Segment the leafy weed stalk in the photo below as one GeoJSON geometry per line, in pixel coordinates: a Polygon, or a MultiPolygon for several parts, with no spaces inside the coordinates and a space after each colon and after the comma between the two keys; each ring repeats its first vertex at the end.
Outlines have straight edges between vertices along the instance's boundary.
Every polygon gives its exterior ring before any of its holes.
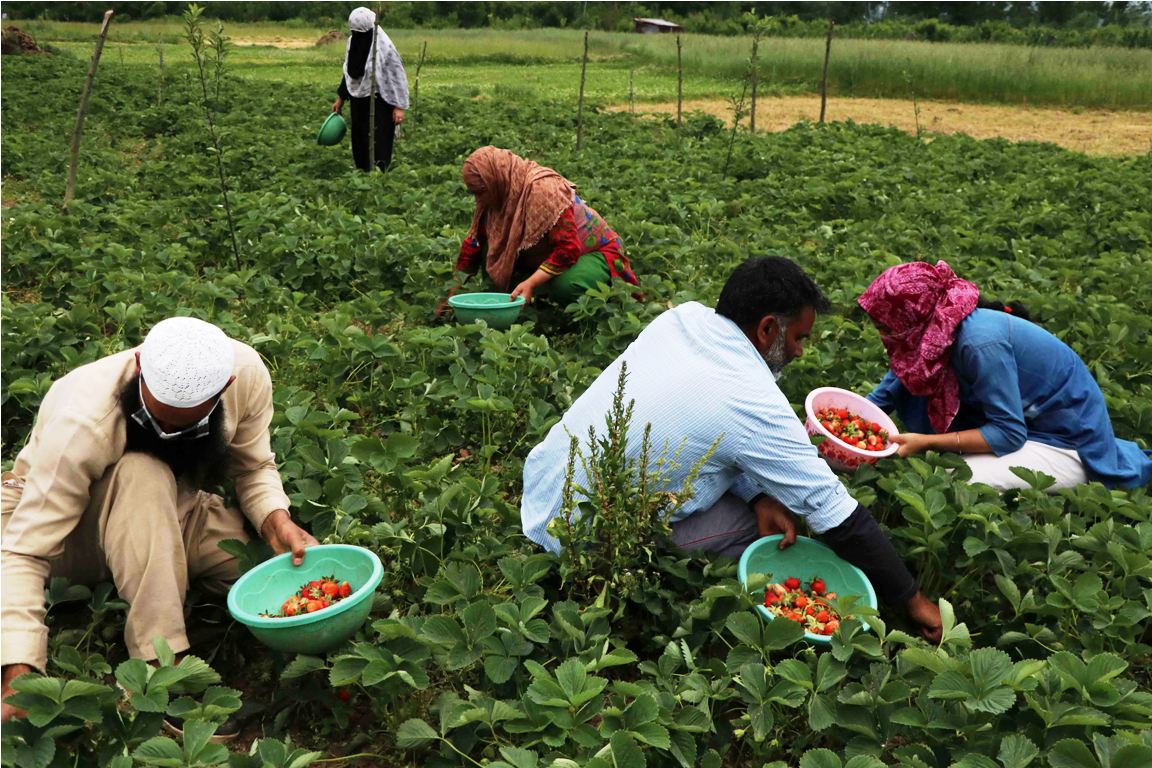
{"type": "Polygon", "coordinates": [[[185,36],[192,48],[202,95],[201,101],[212,142],[236,269],[240,271],[241,265],[235,223],[228,195],[228,188],[223,159],[223,147],[214,119],[215,110],[219,100],[221,83],[225,72],[225,61],[230,45],[230,39],[224,34],[222,22],[217,21],[215,28],[205,34],[202,18],[203,8],[192,3],[184,13],[185,36]]]}
{"type": "Polygon", "coordinates": [[[681,488],[674,492],[667,491],[670,476],[678,464],[679,451],[665,451],[653,461],[650,424],[645,426],[637,457],[630,456],[628,436],[632,426],[634,401],[624,399],[628,365],[622,365],[604,434],[600,436],[590,427],[585,452],[581,452],[578,439],[572,435],[562,495],[561,513],[548,527],[562,545],[560,573],[564,583],[596,597],[597,606],[606,606],[619,599],[621,608],[624,601],[654,586],[658,578],[657,555],[671,533],[670,519],[691,497],[694,480],[719,443],[720,437],[692,467],[681,488]],[[577,482],[577,461],[583,470],[584,484],[577,482]]]}

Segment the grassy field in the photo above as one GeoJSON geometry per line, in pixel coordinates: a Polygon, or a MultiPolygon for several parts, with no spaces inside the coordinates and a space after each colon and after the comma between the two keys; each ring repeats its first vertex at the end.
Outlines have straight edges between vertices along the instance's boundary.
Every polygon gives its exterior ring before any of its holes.
{"type": "MultiPolygon", "coordinates": [[[[845,97],[942,99],[971,102],[1152,110],[1152,51],[1102,48],[1080,49],[887,41],[835,40],[829,75],[831,94],[845,97]]],[[[507,97],[530,91],[567,99],[575,96],[579,82],[582,31],[546,29],[525,31],[454,30],[395,30],[391,32],[412,74],[421,45],[427,40],[427,58],[420,87],[507,97]]],[[[676,54],[674,37],[593,32],[587,90],[593,102],[624,102],[631,93],[638,102],[675,99],[676,54]]],[[[299,83],[322,84],[337,80],[344,42],[313,45],[327,30],[304,25],[229,24],[225,32],[239,44],[233,54],[233,72],[243,76],[299,83]]],[[[726,98],[738,91],[751,43],[745,38],[687,35],[683,39],[686,98],[726,98]]],[[[769,38],[761,46],[761,89],[768,94],[808,93],[818,88],[823,50],[822,40],[769,38]]],[[[178,21],[114,23],[105,52],[106,63],[158,65],[161,49],[166,65],[187,65],[190,59],[178,21]]],[[[33,21],[14,21],[40,41],[83,57],[91,54],[95,25],[33,21]]]]}

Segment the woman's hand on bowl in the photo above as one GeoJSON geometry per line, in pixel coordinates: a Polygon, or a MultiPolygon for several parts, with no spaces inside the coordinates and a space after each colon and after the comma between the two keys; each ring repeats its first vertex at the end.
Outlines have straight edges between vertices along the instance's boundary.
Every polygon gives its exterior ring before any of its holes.
{"type": "Polygon", "coordinates": [[[332,107],[332,112],[337,113],[341,112],[343,105],[343,99],[337,96],[337,99],[333,102],[332,107]]]}
{"type": "Polygon", "coordinates": [[[890,442],[899,446],[897,453],[901,458],[917,455],[929,449],[932,436],[918,433],[911,433],[905,432],[889,436],[890,442]]]}
{"type": "Polygon", "coordinates": [[[523,296],[525,303],[531,303],[534,289],[531,279],[527,279],[516,286],[510,294],[510,301],[523,296]]]}

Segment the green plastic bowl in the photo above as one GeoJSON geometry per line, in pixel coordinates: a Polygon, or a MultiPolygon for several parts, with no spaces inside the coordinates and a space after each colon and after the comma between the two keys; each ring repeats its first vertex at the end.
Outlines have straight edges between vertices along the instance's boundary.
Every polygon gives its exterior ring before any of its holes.
{"type": "Polygon", "coordinates": [[[344,118],[336,112],[331,112],[322,125],[317,136],[317,143],[321,145],[330,146],[339,144],[345,135],[347,127],[344,118]]]}
{"type": "Polygon", "coordinates": [[[516,321],[525,302],[524,298],[520,296],[511,301],[509,293],[466,293],[450,297],[449,302],[458,320],[463,323],[468,323],[483,319],[490,328],[506,329],[516,321]]]}
{"type": "MultiPolygon", "coordinates": [[[[841,596],[861,596],[865,604],[874,609],[879,605],[874,589],[866,575],[858,568],[839,557],[832,549],[814,539],[798,535],[794,545],[784,550],[779,550],[777,545],[784,536],[777,534],[759,539],[745,550],[738,564],[738,579],[747,588],[750,575],[769,574],[772,582],[781,582],[788,577],[795,576],[806,582],[817,576],[823,577],[828,592],[834,592],[841,596]]],[[[829,643],[832,637],[805,632],[805,639],[817,643],[829,643]]],[[[763,605],[758,605],[757,610],[765,620],[772,620],[776,617],[763,605]]],[[[866,621],[860,619],[867,629],[866,621]]]]}
{"type": "Polygon", "coordinates": [[[309,546],[301,566],[292,566],[290,551],[272,558],[244,574],[231,588],[227,597],[228,610],[235,619],[246,626],[260,642],[272,649],[291,653],[322,654],[340,646],[361,627],[371,611],[374,593],[383,576],[383,567],[377,555],[366,548],[340,544],[309,546]],[[282,603],[305,583],[330,575],[341,581],[348,581],[354,590],[350,596],[316,613],[279,618],[262,617],[259,613],[278,611],[282,603]]]}

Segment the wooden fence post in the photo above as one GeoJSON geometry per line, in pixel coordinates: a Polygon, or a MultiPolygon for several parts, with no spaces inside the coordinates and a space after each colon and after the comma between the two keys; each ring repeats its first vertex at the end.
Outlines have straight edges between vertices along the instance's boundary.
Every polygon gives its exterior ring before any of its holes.
{"type": "Polygon", "coordinates": [[[582,145],[584,96],[589,46],[589,32],[585,29],[584,42],[578,105],[578,115],[576,145],[576,149],[580,150],[582,145]]]}
{"type": "Polygon", "coordinates": [[[69,171],[62,208],[63,212],[67,214],[70,203],[74,197],[78,166],[78,160],[82,131],[96,72],[112,16],[114,10],[107,10],[104,15],[96,45],[87,75],[85,86],[80,99],[77,116],[72,138],[69,171]]]}
{"type": "Polygon", "coordinates": [[[821,85],[821,106],[820,110],[819,123],[823,124],[825,120],[827,92],[827,82],[830,53],[834,24],[834,20],[830,19],[828,25],[825,53],[821,85]]]}

